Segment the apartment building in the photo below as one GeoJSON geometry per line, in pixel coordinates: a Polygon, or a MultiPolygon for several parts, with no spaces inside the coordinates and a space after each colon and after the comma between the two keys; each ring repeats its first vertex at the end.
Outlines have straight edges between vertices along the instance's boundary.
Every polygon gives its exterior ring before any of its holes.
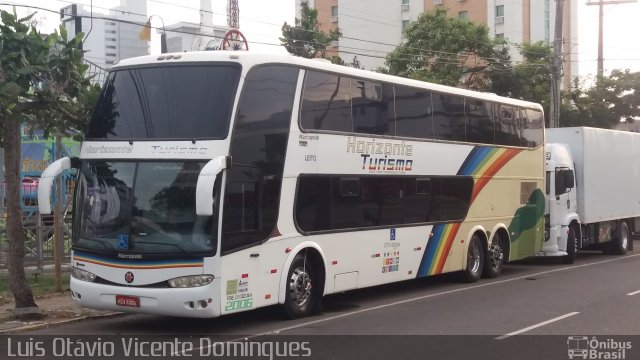
{"type": "MultiPolygon", "coordinates": [[[[180,22],[166,26],[167,40],[167,48],[168,52],[196,51],[201,50],[212,50],[220,48],[222,40],[229,29],[228,25],[222,26],[214,24],[214,17],[213,4],[212,0],[200,0],[200,23],[184,22],[180,22]]],[[[157,32],[162,32],[159,28],[157,32]]]]}
{"type": "MultiPolygon", "coordinates": [[[[343,35],[334,50],[347,61],[356,55],[365,69],[374,69],[384,65],[385,55],[401,43],[403,30],[422,13],[432,11],[437,8],[445,8],[448,12],[449,16],[463,18],[476,23],[485,24],[493,37],[506,39],[512,46],[512,60],[516,63],[523,60],[515,45],[527,42],[545,41],[552,44],[554,37],[555,1],[550,0],[320,0],[314,0],[309,3],[318,10],[318,20],[323,30],[339,28],[343,35]]],[[[577,76],[578,31],[577,8],[577,0],[566,0],[564,4],[563,17],[564,86],[568,87],[572,78],[577,76]]]]}
{"type": "Polygon", "coordinates": [[[86,51],[85,58],[97,65],[108,70],[113,64],[123,59],[149,54],[148,42],[139,39],[138,35],[147,19],[147,8],[146,1],[126,0],[121,0],[120,5],[110,9],[99,8],[74,4],[60,9],[61,22],[65,27],[70,37],[80,32],[86,34],[82,45],[86,51]]]}

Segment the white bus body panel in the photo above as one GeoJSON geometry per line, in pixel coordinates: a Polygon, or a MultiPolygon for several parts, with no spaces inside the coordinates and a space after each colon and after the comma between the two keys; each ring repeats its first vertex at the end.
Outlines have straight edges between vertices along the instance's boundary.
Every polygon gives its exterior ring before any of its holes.
{"type": "Polygon", "coordinates": [[[141,312],[172,316],[195,317],[214,317],[220,315],[220,299],[215,295],[220,293],[221,280],[216,276],[213,282],[205,286],[189,288],[143,287],[147,285],[157,283],[182,276],[208,274],[219,274],[219,257],[205,258],[200,261],[195,261],[195,265],[181,267],[175,265],[153,269],[128,268],[119,264],[117,260],[102,259],[73,251],[71,263],[72,266],[92,273],[114,284],[93,283],[76,279],[72,276],[69,283],[73,299],[80,305],[85,307],[118,311],[141,312]],[[140,307],[127,307],[116,305],[116,295],[139,297],[140,307]],[[127,272],[131,272],[134,276],[133,281],[129,284],[125,281],[127,272]],[[207,306],[203,307],[201,301],[207,302],[207,306]]]}
{"type": "MultiPolygon", "coordinates": [[[[476,146],[469,144],[354,135],[302,132],[298,126],[300,90],[305,69],[301,70],[291,124],[283,176],[277,230],[270,239],[259,245],[221,256],[220,245],[215,257],[205,258],[202,268],[155,270],[133,270],[138,280],[147,283],[160,282],[174,277],[195,274],[213,274],[216,279],[208,286],[180,289],[115,286],[71,280],[72,291],[83,296],[78,300],[83,306],[191,317],[210,317],[284,302],[287,272],[294,257],[301,248],[316,248],[323,258],[326,274],[324,294],[417,278],[429,243],[434,240],[435,227],[444,227],[446,232],[457,226],[447,251],[438,250],[433,265],[439,260],[441,265],[436,273],[464,270],[469,239],[475,231],[496,230],[512,221],[518,204],[508,199],[521,198],[522,182],[534,183],[536,189],[542,189],[544,162],[539,150],[520,149],[513,161],[507,162],[477,196],[462,224],[454,223],[384,228],[302,235],[296,226],[294,217],[296,185],[300,174],[389,175],[408,175],[419,176],[456,175],[476,146]],[[381,150],[375,157],[402,160],[405,167],[371,168],[365,164],[368,146],[381,150]],[[115,305],[115,295],[140,296],[142,309],[128,309],[115,305]],[[188,302],[211,297],[213,301],[205,308],[189,309],[188,302]]],[[[222,140],[174,141],[88,141],[83,143],[81,153],[82,159],[210,160],[216,157],[229,155],[230,136],[222,140]]],[[[243,79],[254,64],[279,63],[332,72],[358,77],[424,88],[426,83],[288,56],[266,56],[237,52],[194,52],[180,54],[180,59],[162,60],[166,55],[124,60],[114,68],[165,62],[227,61],[241,63],[243,79]]],[[[497,97],[493,95],[429,84],[427,89],[498,102],[502,102],[529,108],[540,108],[535,104],[497,97]]],[[[126,270],[107,270],[96,263],[82,268],[115,283],[122,284],[126,270]]],[[[534,255],[533,245],[519,251],[525,255],[534,255]]],[[[232,117],[235,118],[239,95],[236,95],[232,117]]],[[[513,151],[507,147],[498,147],[500,151],[513,151]]],[[[542,228],[534,227],[530,231],[541,232],[542,228]]],[[[241,80],[237,94],[243,89],[241,80]]],[[[473,174],[479,180],[481,174],[473,174]]],[[[422,276],[433,274],[426,271],[422,276]]]]}
{"type": "Polygon", "coordinates": [[[220,279],[216,279],[210,284],[206,286],[179,289],[167,288],[147,288],[105,285],[78,280],[71,276],[70,285],[73,300],[81,306],[91,308],[106,310],[133,312],[138,312],[168,316],[191,317],[215,317],[220,315],[220,309],[218,297],[214,295],[219,293],[220,279]],[[116,295],[133,296],[140,298],[140,308],[116,306],[116,295]],[[209,298],[213,301],[206,307],[201,307],[199,300],[208,301],[209,298]],[[194,302],[194,308],[189,307],[190,302],[194,302]]]}
{"type": "Polygon", "coordinates": [[[140,159],[156,160],[165,159],[198,160],[210,160],[220,156],[228,155],[228,139],[225,140],[199,140],[195,142],[189,141],[165,141],[155,140],[133,141],[84,141],[81,147],[80,158],[84,160],[101,159],[109,160],[116,159],[129,159],[133,160],[140,159]]]}

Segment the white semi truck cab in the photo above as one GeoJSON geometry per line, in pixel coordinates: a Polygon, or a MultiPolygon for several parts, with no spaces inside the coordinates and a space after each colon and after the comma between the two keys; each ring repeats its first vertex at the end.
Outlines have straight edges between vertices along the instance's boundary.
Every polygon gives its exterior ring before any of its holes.
{"type": "Polygon", "coordinates": [[[579,235],[579,217],[577,213],[577,204],[575,184],[575,171],[569,146],[565,144],[547,143],[545,151],[546,190],[547,202],[545,208],[545,240],[541,255],[550,256],[562,256],[567,262],[573,261],[575,254],[575,243],[573,247],[567,245],[574,241],[579,235]]]}
{"type": "Polygon", "coordinates": [[[582,127],[572,128],[547,129],[547,137],[545,165],[546,175],[545,240],[540,256],[561,256],[564,263],[572,263],[579,249],[595,249],[614,254],[624,254],[633,248],[632,234],[636,229],[640,229],[640,185],[637,181],[637,177],[640,172],[640,134],[618,131],[582,127]]]}

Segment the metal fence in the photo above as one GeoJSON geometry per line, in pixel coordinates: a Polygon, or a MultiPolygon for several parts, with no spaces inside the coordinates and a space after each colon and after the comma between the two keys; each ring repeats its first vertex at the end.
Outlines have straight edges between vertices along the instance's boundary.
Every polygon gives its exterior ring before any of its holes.
{"type": "Polygon", "coordinates": [[[108,74],[108,70],[84,58],[84,62],[89,66],[88,71],[88,75],[92,84],[98,84],[102,86],[106,80],[108,74]]]}
{"type": "MultiPolygon", "coordinates": [[[[38,212],[37,203],[37,181],[35,187],[31,181],[23,182],[22,188],[23,210],[23,225],[26,234],[25,249],[25,267],[39,271],[43,270],[44,266],[53,263],[54,245],[54,214],[43,215],[38,212]]],[[[66,174],[62,177],[64,182],[63,209],[63,240],[62,245],[63,263],[68,262],[71,248],[72,189],[74,189],[76,177],[72,174],[66,174]]],[[[6,218],[0,219],[0,269],[6,268],[8,256],[8,238],[6,232],[6,218]]]]}
{"type": "MultiPolygon", "coordinates": [[[[38,175],[21,173],[21,179],[22,183],[21,196],[23,203],[23,226],[26,232],[25,255],[25,266],[41,270],[45,265],[53,263],[54,243],[54,236],[53,215],[41,215],[38,211],[37,195],[38,175]]],[[[62,250],[64,255],[63,262],[68,261],[71,247],[71,209],[72,195],[76,178],[74,173],[64,173],[63,178],[64,185],[63,190],[63,246],[62,250]]],[[[2,148],[0,148],[0,269],[6,268],[8,255],[8,240],[6,230],[6,217],[4,179],[2,157],[2,148]]],[[[93,84],[103,85],[108,75],[108,70],[84,58],[85,63],[89,66],[87,74],[93,84]]]]}

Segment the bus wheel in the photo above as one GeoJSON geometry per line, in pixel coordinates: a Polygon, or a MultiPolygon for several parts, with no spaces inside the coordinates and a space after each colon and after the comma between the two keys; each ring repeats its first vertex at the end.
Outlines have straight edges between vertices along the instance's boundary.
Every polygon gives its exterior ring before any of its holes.
{"type": "Polygon", "coordinates": [[[466,268],[463,272],[463,279],[467,282],[474,282],[478,280],[481,276],[483,271],[484,263],[484,253],[481,242],[482,241],[478,235],[473,235],[469,244],[469,247],[467,255],[467,261],[466,268]]]}
{"type": "Polygon", "coordinates": [[[504,261],[506,247],[502,239],[499,235],[496,235],[488,251],[484,268],[484,276],[488,278],[496,278],[502,272],[504,261]]]}
{"type": "Polygon", "coordinates": [[[297,318],[309,315],[317,308],[320,301],[319,290],[313,287],[320,284],[318,274],[309,258],[303,253],[299,253],[294,259],[289,270],[287,278],[286,295],[284,306],[286,314],[289,318],[297,318]]]}

